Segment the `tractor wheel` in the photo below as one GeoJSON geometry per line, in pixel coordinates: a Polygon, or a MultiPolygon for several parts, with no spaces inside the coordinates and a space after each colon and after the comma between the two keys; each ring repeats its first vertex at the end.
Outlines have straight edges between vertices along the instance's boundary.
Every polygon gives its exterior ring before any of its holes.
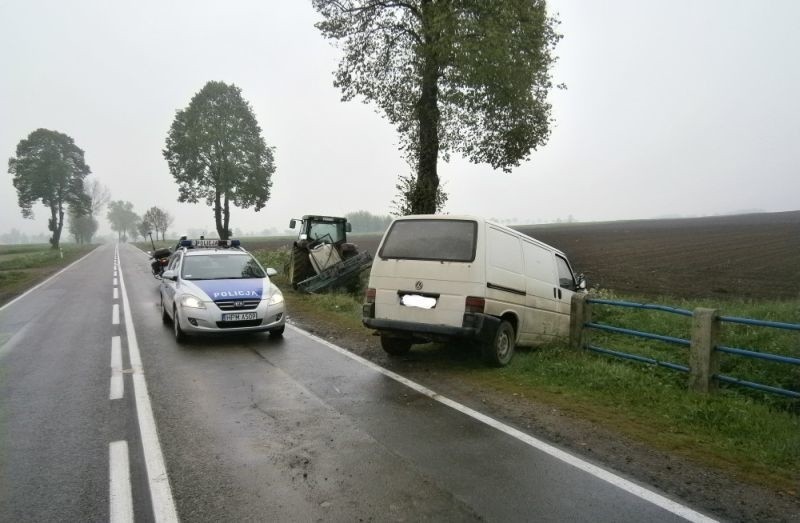
{"type": "Polygon", "coordinates": [[[291,267],[289,278],[291,284],[295,289],[298,283],[314,275],[315,273],[309,259],[309,254],[308,250],[295,245],[292,250],[291,267]]]}

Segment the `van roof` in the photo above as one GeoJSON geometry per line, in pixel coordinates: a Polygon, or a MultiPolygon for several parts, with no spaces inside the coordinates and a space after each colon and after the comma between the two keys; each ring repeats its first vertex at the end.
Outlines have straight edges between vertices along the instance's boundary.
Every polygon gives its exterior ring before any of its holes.
{"type": "Polygon", "coordinates": [[[412,215],[397,217],[394,221],[421,219],[430,220],[454,220],[475,221],[479,223],[485,223],[523,237],[528,240],[530,240],[539,245],[566,257],[565,253],[558,249],[537,239],[517,230],[490,220],[474,215],[444,215],[425,214],[421,215],[412,215]]]}

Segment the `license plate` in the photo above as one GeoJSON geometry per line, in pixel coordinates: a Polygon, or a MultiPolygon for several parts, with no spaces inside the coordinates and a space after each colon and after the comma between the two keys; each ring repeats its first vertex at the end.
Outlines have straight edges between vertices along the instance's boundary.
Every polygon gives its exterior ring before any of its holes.
{"type": "Polygon", "coordinates": [[[425,309],[431,309],[435,306],[437,302],[436,298],[425,296],[409,294],[402,296],[401,300],[401,304],[405,306],[411,307],[415,307],[425,309]]]}
{"type": "Polygon", "coordinates": [[[222,321],[236,321],[253,320],[257,319],[257,313],[253,312],[247,312],[245,313],[230,313],[222,315],[222,321]]]}

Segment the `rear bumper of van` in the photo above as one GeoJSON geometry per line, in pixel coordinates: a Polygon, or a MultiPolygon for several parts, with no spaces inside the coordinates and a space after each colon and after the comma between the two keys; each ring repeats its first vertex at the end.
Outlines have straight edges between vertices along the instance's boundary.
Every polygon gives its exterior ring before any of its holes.
{"type": "Polygon", "coordinates": [[[365,315],[362,319],[364,326],[382,332],[391,333],[403,337],[430,339],[442,339],[463,338],[485,340],[492,339],[500,323],[500,319],[489,315],[477,313],[465,313],[461,327],[383,319],[369,317],[365,315]]]}

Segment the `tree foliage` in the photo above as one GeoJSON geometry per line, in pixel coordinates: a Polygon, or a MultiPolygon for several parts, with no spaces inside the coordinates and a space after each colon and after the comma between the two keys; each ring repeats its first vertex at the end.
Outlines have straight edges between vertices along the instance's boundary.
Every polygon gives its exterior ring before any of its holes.
{"type": "Polygon", "coordinates": [[[196,203],[203,199],[213,208],[216,228],[220,238],[228,239],[230,230],[230,204],[246,209],[252,207],[257,211],[263,208],[270,197],[271,177],[275,170],[272,148],[266,145],[251,107],[241,96],[241,91],[237,86],[213,81],[207,83],[192,99],[188,107],[177,112],[167,137],[163,154],[179,187],[178,201],[196,203]]]}
{"type": "Polygon", "coordinates": [[[547,15],[545,0],[313,0],[314,8],[325,18],[316,25],[325,37],[338,41],[344,53],[335,76],[334,84],[342,90],[344,101],[360,97],[377,105],[400,133],[401,145],[417,174],[409,200],[410,212],[415,213],[435,213],[439,182],[437,165],[440,152],[446,161],[450,152],[457,152],[475,163],[489,163],[493,168],[509,171],[546,142],[550,135],[551,107],[546,98],[552,86],[550,69],[556,58],[552,54],[560,36],[555,30],[558,21],[547,15]]]}
{"type": "Polygon", "coordinates": [[[156,232],[156,239],[158,239],[158,233],[162,234],[160,239],[165,240],[165,234],[167,230],[173,222],[173,217],[166,211],[156,206],[153,206],[144,213],[142,220],[144,225],[146,225],[146,230],[148,231],[152,230],[156,232]]]}
{"type": "Polygon", "coordinates": [[[111,201],[108,205],[107,218],[110,224],[112,230],[118,233],[118,239],[121,241],[127,241],[128,233],[135,238],[139,233],[138,226],[141,221],[140,217],[133,211],[133,204],[128,201],[116,200],[118,201],[111,201]]]}
{"type": "Polygon", "coordinates": [[[85,163],[83,150],[76,146],[73,139],[66,134],[45,129],[38,129],[17,144],[16,157],[9,158],[9,171],[13,176],[13,182],[18,194],[18,202],[24,218],[34,218],[32,206],[35,202],[39,201],[51,210],[48,228],[52,234],[50,241],[52,248],[58,248],[64,223],[64,216],[69,206],[81,215],[87,213],[90,203],[84,191],[84,179],[90,172],[89,166],[85,163]]]}

